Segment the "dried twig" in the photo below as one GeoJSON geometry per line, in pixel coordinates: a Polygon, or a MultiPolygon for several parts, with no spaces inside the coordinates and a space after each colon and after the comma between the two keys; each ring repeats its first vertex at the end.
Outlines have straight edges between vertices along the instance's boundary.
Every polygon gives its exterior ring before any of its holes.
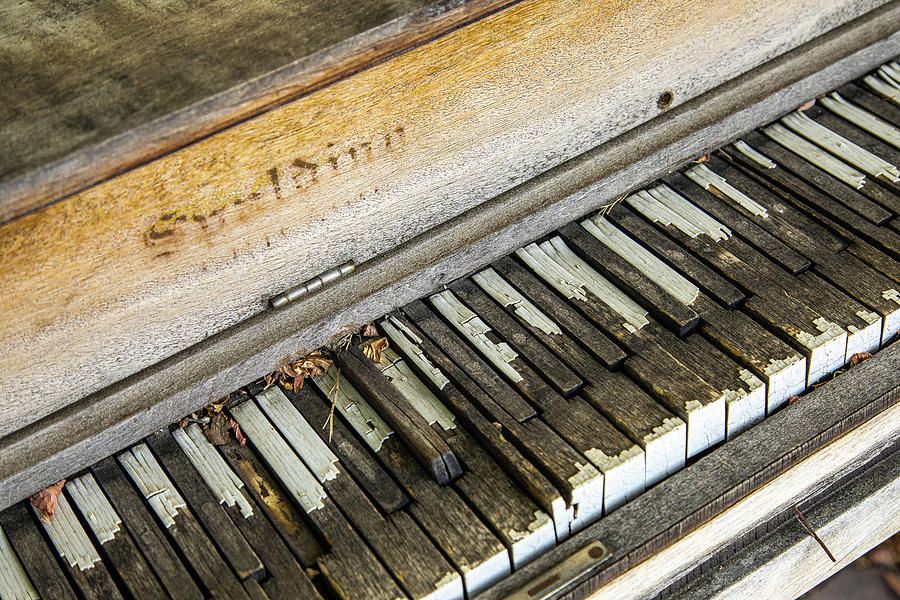
{"type": "Polygon", "coordinates": [[[606,217],[613,208],[624,200],[628,196],[627,194],[618,198],[609,204],[601,208],[598,213],[597,218],[601,220],[606,217]]]}
{"type": "Polygon", "coordinates": [[[834,556],[820,537],[816,533],[799,509],[797,505],[794,505],[793,508],[797,515],[800,522],[808,532],[823,549],[832,562],[837,562],[834,556]]]}
{"type": "Polygon", "coordinates": [[[340,369],[338,366],[335,378],[335,384],[329,392],[327,396],[332,401],[328,417],[323,425],[323,430],[327,425],[329,428],[329,443],[331,442],[333,435],[334,412],[337,399],[337,395],[340,389],[340,376],[341,374],[340,369]]]}

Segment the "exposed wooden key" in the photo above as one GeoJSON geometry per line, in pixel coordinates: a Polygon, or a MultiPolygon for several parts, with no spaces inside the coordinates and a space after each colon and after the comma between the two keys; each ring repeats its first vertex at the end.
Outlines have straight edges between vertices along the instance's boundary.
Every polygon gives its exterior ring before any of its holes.
{"type": "Polygon", "coordinates": [[[456,457],[446,443],[384,378],[373,363],[355,346],[337,355],[342,375],[346,375],[359,390],[363,392],[382,417],[390,424],[407,445],[419,461],[440,485],[446,485],[462,474],[462,470],[456,457]]]}

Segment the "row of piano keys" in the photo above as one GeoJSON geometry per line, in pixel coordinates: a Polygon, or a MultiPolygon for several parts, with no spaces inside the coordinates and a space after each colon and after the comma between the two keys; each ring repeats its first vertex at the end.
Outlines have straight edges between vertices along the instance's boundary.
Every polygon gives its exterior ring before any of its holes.
{"type": "Polygon", "coordinates": [[[25,502],[0,513],[0,599],[71,598],[454,598],[471,597],[727,438],[733,437],[851,360],[855,353],[876,351],[900,330],[900,171],[900,68],[886,64],[885,69],[741,140],[594,217],[561,228],[557,233],[382,319],[377,325],[391,342],[376,365],[355,346],[340,353],[333,368],[297,391],[259,384],[233,394],[226,408],[250,440],[213,447],[197,425],[158,432],[122,454],[107,458],[67,482],[53,520],[43,524],[25,502]]]}

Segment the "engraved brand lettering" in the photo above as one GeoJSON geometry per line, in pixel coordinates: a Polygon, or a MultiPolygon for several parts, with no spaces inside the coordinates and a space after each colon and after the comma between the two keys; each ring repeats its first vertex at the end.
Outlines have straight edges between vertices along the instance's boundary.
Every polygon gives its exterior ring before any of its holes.
{"type": "Polygon", "coordinates": [[[195,223],[202,229],[209,227],[208,220],[227,209],[264,198],[266,194],[280,202],[319,183],[320,179],[332,175],[339,176],[362,161],[369,161],[382,152],[394,151],[406,141],[403,127],[396,126],[365,141],[342,143],[328,143],[314,156],[296,156],[282,164],[270,167],[263,174],[256,176],[244,189],[221,190],[209,195],[195,198],[158,217],[156,221],[143,232],[145,245],[153,245],[158,241],[172,236],[179,227],[190,222],[195,223]]]}

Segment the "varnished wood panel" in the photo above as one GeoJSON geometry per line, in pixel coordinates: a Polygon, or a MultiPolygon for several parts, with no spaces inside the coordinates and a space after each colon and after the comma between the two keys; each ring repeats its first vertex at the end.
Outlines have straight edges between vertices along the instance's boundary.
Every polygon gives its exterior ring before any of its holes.
{"type": "Polygon", "coordinates": [[[517,4],[419,48],[0,227],[0,312],[6,316],[2,328],[2,435],[265,309],[267,298],[347,259],[363,261],[658,113],[657,96],[671,90],[677,104],[880,3],[874,0],[829,3],[782,1],[758,5],[730,0],[573,4],[556,0],[534,0],[517,4]]]}

